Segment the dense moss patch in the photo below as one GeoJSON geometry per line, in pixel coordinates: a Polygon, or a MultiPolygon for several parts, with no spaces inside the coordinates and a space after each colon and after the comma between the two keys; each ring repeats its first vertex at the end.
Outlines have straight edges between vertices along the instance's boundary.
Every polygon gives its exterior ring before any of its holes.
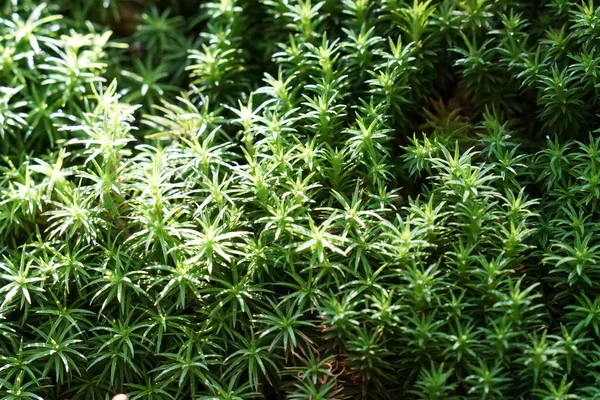
{"type": "Polygon", "coordinates": [[[123,392],[133,399],[372,399],[600,399],[600,222],[600,138],[598,129],[600,11],[591,2],[555,1],[245,0],[198,1],[58,0],[43,4],[33,0],[0,1],[0,399],[106,399],[123,392]]]}

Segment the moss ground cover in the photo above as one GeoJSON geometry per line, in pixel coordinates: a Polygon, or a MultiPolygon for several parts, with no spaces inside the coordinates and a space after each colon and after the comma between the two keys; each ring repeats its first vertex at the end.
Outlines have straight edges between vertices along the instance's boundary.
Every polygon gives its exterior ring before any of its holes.
{"type": "Polygon", "coordinates": [[[0,399],[97,400],[122,392],[134,399],[600,399],[600,125],[600,11],[592,1],[380,0],[223,0],[219,1],[75,0],[0,0],[0,399]]]}

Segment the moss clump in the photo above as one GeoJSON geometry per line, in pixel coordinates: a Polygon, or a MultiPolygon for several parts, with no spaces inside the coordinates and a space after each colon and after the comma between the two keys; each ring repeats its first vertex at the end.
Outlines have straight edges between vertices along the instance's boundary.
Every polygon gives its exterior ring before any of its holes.
{"type": "Polygon", "coordinates": [[[600,399],[600,222],[600,137],[597,133],[600,63],[597,52],[600,12],[592,2],[554,1],[247,0],[197,1],[58,0],[43,4],[33,0],[0,1],[0,399],[108,399],[114,393],[127,393],[132,400],[285,398],[290,399],[600,399]]]}

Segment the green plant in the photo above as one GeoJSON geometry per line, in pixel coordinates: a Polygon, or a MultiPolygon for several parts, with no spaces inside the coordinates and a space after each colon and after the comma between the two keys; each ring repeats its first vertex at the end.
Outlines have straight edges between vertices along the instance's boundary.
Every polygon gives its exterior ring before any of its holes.
{"type": "Polygon", "coordinates": [[[390,0],[298,1],[276,0],[47,2],[17,0],[0,2],[0,311],[0,399],[107,399],[114,393],[128,393],[131,399],[250,399],[262,397],[296,399],[600,399],[600,283],[600,225],[597,221],[600,192],[600,140],[598,136],[598,9],[593,3],[557,0],[543,2],[463,0],[390,0]]]}

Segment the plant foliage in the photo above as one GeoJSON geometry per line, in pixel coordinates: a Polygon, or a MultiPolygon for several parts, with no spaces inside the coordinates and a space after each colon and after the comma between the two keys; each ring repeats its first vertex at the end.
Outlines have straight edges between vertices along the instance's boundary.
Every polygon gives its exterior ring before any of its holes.
{"type": "Polygon", "coordinates": [[[100,400],[122,391],[133,400],[286,398],[292,400],[347,399],[600,399],[600,137],[598,133],[600,88],[600,10],[592,1],[380,0],[214,0],[210,1],[84,0],[1,0],[0,11],[0,399],[100,400]]]}

